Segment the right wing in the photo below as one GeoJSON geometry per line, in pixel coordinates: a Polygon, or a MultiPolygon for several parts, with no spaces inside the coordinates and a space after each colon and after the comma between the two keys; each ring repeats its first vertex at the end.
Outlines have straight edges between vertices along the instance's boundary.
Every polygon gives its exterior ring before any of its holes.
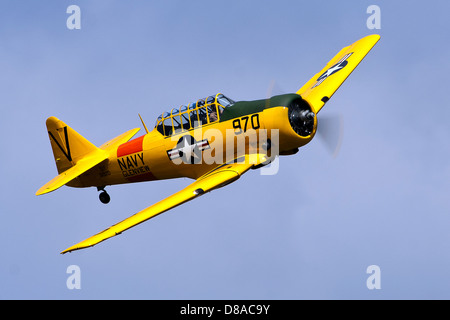
{"type": "Polygon", "coordinates": [[[180,191],[157,203],[112,226],[89,238],[61,252],[62,254],[73,251],[93,246],[107,239],[122,233],[122,232],[162,213],[166,211],[198,197],[203,194],[226,185],[235,181],[253,166],[266,162],[269,159],[261,153],[256,155],[248,155],[239,159],[244,161],[235,161],[221,165],[204,175],[188,186],[180,191]]]}

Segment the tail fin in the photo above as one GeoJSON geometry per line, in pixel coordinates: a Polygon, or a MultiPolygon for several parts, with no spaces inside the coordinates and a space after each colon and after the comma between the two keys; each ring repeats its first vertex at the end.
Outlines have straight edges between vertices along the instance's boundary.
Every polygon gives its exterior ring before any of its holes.
{"type": "Polygon", "coordinates": [[[36,193],[36,195],[44,194],[55,190],[66,184],[85,172],[108,158],[108,150],[99,149],[66,124],[60,120],[54,117],[49,117],[46,122],[48,132],[55,160],[59,175],[40,188],[36,193]]]}
{"type": "Polygon", "coordinates": [[[62,121],[54,117],[47,118],[46,124],[57,169],[59,174],[76,165],[78,161],[90,153],[98,149],[96,146],[91,143],[70,127],[62,121]]]}
{"type": "Polygon", "coordinates": [[[109,141],[98,148],[91,143],[63,122],[55,117],[49,117],[46,122],[48,132],[55,160],[59,175],[54,178],[39,189],[35,195],[41,195],[55,190],[61,187],[107,159],[110,153],[114,151],[116,147],[132,138],[139,130],[139,128],[132,129],[109,141]]]}

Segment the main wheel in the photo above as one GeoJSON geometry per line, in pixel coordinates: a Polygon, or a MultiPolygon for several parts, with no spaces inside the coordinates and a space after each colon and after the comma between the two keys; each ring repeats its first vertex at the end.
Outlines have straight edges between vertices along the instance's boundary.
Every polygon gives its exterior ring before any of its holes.
{"type": "Polygon", "coordinates": [[[110,202],[110,198],[109,194],[105,191],[102,191],[99,195],[99,197],[100,201],[104,204],[106,204],[110,202]]]}

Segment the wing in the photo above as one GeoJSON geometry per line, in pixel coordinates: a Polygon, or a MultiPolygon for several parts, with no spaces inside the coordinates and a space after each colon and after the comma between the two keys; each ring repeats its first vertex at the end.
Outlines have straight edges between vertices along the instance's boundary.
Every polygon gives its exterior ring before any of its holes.
{"type": "Polygon", "coordinates": [[[320,111],[320,110],[363,59],[378,41],[381,37],[378,35],[371,35],[361,39],[349,46],[344,48],[318,73],[313,77],[301,88],[296,92],[304,99],[308,101],[316,113],[320,111]]]}
{"type": "Polygon", "coordinates": [[[198,179],[187,187],[163,200],[145,209],[122,221],[99,233],[61,252],[62,254],[73,251],[93,246],[107,239],[122,233],[122,232],[139,224],[164,212],[186,202],[194,199],[205,193],[224,186],[235,181],[253,166],[261,163],[267,160],[266,155],[252,155],[240,158],[232,162],[221,165],[198,179]]]}

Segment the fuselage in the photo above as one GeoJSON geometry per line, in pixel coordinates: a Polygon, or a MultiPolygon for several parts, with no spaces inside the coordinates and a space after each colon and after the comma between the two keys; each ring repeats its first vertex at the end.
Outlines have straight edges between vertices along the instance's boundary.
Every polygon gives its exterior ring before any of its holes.
{"type": "Polygon", "coordinates": [[[247,154],[267,154],[271,157],[295,153],[299,148],[312,140],[316,131],[317,121],[315,115],[309,119],[300,118],[302,113],[309,112],[314,115],[314,111],[298,94],[286,94],[262,100],[234,102],[228,106],[221,105],[218,93],[213,100],[203,99],[187,107],[160,116],[154,129],[146,134],[120,145],[116,150],[112,150],[107,160],[83,174],[69,184],[74,187],[104,186],[119,184],[186,177],[196,179],[217,167],[247,154]],[[202,119],[202,110],[206,111],[206,118],[202,119]]]}

